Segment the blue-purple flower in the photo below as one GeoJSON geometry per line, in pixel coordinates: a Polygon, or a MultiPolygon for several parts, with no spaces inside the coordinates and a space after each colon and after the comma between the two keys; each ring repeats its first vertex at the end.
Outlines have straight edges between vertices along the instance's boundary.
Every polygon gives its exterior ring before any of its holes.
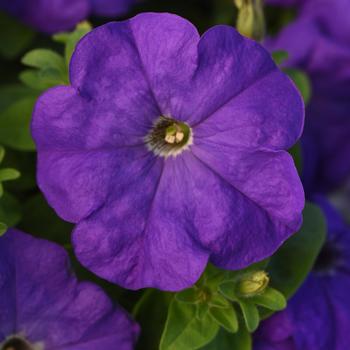
{"type": "Polygon", "coordinates": [[[92,15],[111,17],[124,14],[126,13],[135,0],[0,0],[0,10],[3,10],[18,18],[30,26],[38,30],[49,34],[72,29],[76,24],[92,15]]]}
{"type": "Polygon", "coordinates": [[[327,218],[328,230],[328,238],[314,266],[313,270],[302,287],[290,301],[286,310],[273,316],[263,323],[256,336],[255,350],[344,350],[348,348],[350,323],[350,302],[349,298],[350,276],[350,229],[344,222],[335,209],[323,197],[317,197],[316,201],[322,208],[327,218]]]}
{"type": "Polygon", "coordinates": [[[114,306],[109,299],[100,288],[90,282],[78,282],[70,270],[68,256],[64,249],[57,245],[44,240],[39,240],[19,231],[10,229],[4,236],[0,237],[0,349],[5,350],[15,349],[36,350],[86,350],[107,349],[130,350],[134,348],[139,328],[121,308],[114,306]]]}
{"type": "MultiPolygon", "coordinates": [[[[312,170],[317,176],[311,176],[316,180],[308,190],[315,192],[331,190],[344,184],[350,176],[350,137],[350,25],[350,13],[348,9],[349,2],[345,0],[331,0],[327,1],[315,0],[310,0],[305,2],[299,12],[297,19],[289,25],[275,38],[266,44],[272,50],[286,50],[289,54],[288,66],[298,67],[306,71],[312,82],[312,99],[307,109],[307,116],[303,142],[309,146],[312,141],[318,153],[305,156],[319,159],[312,170]]],[[[310,149],[303,151],[309,153],[310,149]]]]}
{"type": "Polygon", "coordinates": [[[272,254],[301,224],[301,214],[304,204],[304,193],[292,159],[286,151],[294,144],[301,134],[303,125],[303,105],[301,97],[292,83],[274,64],[268,52],[259,44],[241,36],[230,26],[216,26],[201,37],[191,23],[175,15],[146,13],[127,21],[107,24],[92,31],[78,44],[70,65],[71,86],[57,87],[46,92],[37,102],[33,116],[32,131],[38,150],[38,183],[48,201],[62,218],[77,224],[73,234],[75,253],[84,266],[106,279],[132,289],[152,287],[168,290],[178,290],[192,285],[199,277],[209,260],[217,266],[228,269],[239,269],[272,254]]]}

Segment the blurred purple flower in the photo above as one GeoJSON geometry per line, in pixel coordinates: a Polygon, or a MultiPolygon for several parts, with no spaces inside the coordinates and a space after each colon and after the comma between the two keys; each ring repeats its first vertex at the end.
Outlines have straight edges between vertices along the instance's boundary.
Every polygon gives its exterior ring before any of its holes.
{"type": "Polygon", "coordinates": [[[301,214],[304,204],[304,193],[292,159],[285,150],[290,148],[300,136],[303,125],[303,105],[300,95],[287,77],[278,70],[267,51],[258,44],[241,36],[230,26],[216,26],[201,37],[191,23],[175,15],[148,13],[124,22],[106,24],[94,30],[79,43],[73,56],[70,68],[71,86],[51,89],[38,100],[33,116],[32,133],[38,149],[38,184],[57,213],[66,220],[77,223],[73,236],[75,251],[82,264],[98,275],[129,288],[155,287],[167,290],[177,290],[190,286],[199,278],[208,260],[218,266],[229,269],[239,269],[272,254],[301,224],[301,214]]]}
{"type": "Polygon", "coordinates": [[[319,197],[315,200],[321,207],[326,215],[328,227],[328,237],[311,273],[302,287],[290,301],[286,310],[273,316],[262,324],[255,337],[255,350],[343,350],[348,348],[350,323],[350,300],[348,295],[350,286],[350,228],[345,224],[340,216],[332,206],[323,197],[319,197]]]}
{"type": "MultiPolygon", "coordinates": [[[[308,157],[317,157],[318,161],[314,166],[314,181],[312,185],[314,192],[331,190],[343,184],[350,176],[350,59],[350,4],[348,0],[310,0],[305,2],[296,20],[286,27],[276,38],[267,41],[266,45],[271,51],[284,50],[289,53],[289,59],[286,65],[300,68],[308,73],[312,81],[313,97],[307,109],[307,115],[304,136],[305,142],[309,146],[311,141],[316,144],[312,148],[318,152],[314,156],[311,153],[308,157]]],[[[310,152],[309,148],[303,152],[310,152]]],[[[304,164],[309,167],[308,163],[304,164]]]]}
{"type": "Polygon", "coordinates": [[[1,9],[18,18],[30,26],[38,30],[49,34],[72,29],[76,24],[92,15],[111,17],[119,15],[125,14],[135,0],[0,0],[0,11],[1,9]]]}
{"type": "Polygon", "coordinates": [[[89,282],[78,282],[70,270],[68,256],[64,249],[55,244],[34,238],[22,232],[10,229],[0,240],[0,349],[22,349],[35,350],[39,349],[84,350],[109,349],[128,350],[133,349],[139,331],[138,327],[121,308],[113,306],[109,299],[100,288],[89,282]]]}

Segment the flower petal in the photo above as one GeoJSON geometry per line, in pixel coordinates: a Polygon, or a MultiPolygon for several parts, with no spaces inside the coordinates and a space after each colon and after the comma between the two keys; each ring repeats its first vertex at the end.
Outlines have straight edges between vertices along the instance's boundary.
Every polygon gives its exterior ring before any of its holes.
{"type": "Polygon", "coordinates": [[[73,243],[77,257],[82,264],[100,276],[130,289],[153,287],[165,290],[178,290],[191,286],[196,282],[206,265],[208,258],[208,253],[196,242],[191,237],[193,227],[190,221],[185,217],[177,201],[182,190],[182,179],[174,168],[167,166],[161,168],[157,165],[147,169],[148,173],[143,174],[135,171],[135,176],[130,175],[125,177],[125,182],[117,185],[116,192],[119,196],[115,197],[100,210],[78,224],[73,235],[73,243]]]}
{"type": "Polygon", "coordinates": [[[303,128],[304,116],[304,106],[300,95],[288,77],[276,69],[275,69],[251,85],[205,120],[194,129],[195,138],[207,138],[214,143],[218,143],[233,147],[237,146],[251,148],[287,149],[293,146],[293,145],[300,136],[303,128]]]}
{"type": "Polygon", "coordinates": [[[202,179],[195,180],[194,186],[198,183],[207,184],[202,191],[196,187],[196,192],[187,190],[189,200],[194,195],[198,210],[206,220],[202,225],[200,239],[213,253],[211,260],[220,267],[236,269],[241,268],[272,254],[288,237],[299,229],[302,218],[301,214],[304,204],[304,193],[291,157],[285,152],[258,151],[234,153],[231,148],[220,147],[203,144],[199,147],[192,147],[192,151],[197,160],[197,166],[191,170],[191,174],[201,174],[202,179]],[[209,204],[213,213],[208,210],[209,204]]]}
{"type": "Polygon", "coordinates": [[[104,102],[112,103],[116,111],[127,109],[128,116],[133,119],[144,116],[143,107],[154,104],[154,113],[147,116],[151,121],[162,114],[167,116],[170,112],[170,105],[176,104],[176,97],[186,81],[196,68],[196,46],[200,35],[191,23],[175,15],[165,14],[148,13],[139,15],[127,21],[107,24],[98,28],[84,37],[78,45],[72,58],[70,69],[72,85],[78,89],[83,94],[104,102]]]}
{"type": "MultiPolygon", "coordinates": [[[[5,298],[8,290],[14,291],[15,304],[11,310],[11,314],[16,317],[16,330],[5,335],[24,333],[32,343],[43,342],[48,349],[78,349],[91,350],[96,349],[96,343],[103,347],[112,343],[117,344],[118,349],[131,350],[137,334],[137,328],[122,310],[115,308],[100,288],[90,283],[79,283],[71,273],[69,269],[69,261],[67,253],[60,247],[47,241],[35,239],[19,231],[9,230],[1,239],[0,249],[5,249],[13,259],[2,261],[1,267],[5,264],[9,270],[14,272],[10,279],[10,285],[1,285],[0,292],[0,300],[10,301],[5,298]]],[[[4,277],[1,271],[0,280],[4,277]]]]}

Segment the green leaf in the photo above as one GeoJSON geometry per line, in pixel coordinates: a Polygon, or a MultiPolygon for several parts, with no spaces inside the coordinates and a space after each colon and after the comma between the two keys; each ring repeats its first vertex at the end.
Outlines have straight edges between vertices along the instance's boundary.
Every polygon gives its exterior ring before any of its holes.
{"type": "Polygon", "coordinates": [[[243,327],[239,327],[239,331],[236,333],[232,333],[228,332],[221,328],[218,333],[214,340],[202,348],[201,350],[252,350],[252,341],[250,333],[243,327]]]}
{"type": "Polygon", "coordinates": [[[214,307],[221,308],[226,308],[230,306],[231,305],[229,301],[225,299],[222,295],[216,292],[217,293],[213,293],[209,301],[209,305],[214,307]]]}
{"type": "Polygon", "coordinates": [[[196,304],[196,317],[201,320],[206,316],[209,310],[209,306],[208,303],[204,302],[199,302],[201,303],[196,304]]]}
{"type": "Polygon", "coordinates": [[[17,56],[22,52],[30,45],[33,40],[35,35],[34,31],[29,28],[18,21],[17,21],[1,12],[0,13],[0,54],[7,59],[11,59],[17,56]]]}
{"type": "Polygon", "coordinates": [[[18,101],[5,110],[0,112],[0,142],[5,145],[19,150],[34,150],[35,146],[31,137],[30,130],[30,124],[32,112],[35,102],[35,98],[29,97],[18,101]]]}
{"type": "Polygon", "coordinates": [[[272,286],[283,293],[288,300],[297,290],[301,285],[311,270],[318,255],[324,243],[326,236],[326,223],[321,209],[315,205],[307,203],[303,213],[303,223],[302,228],[283,245],[271,259],[267,269],[269,273],[272,286]]]}
{"type": "Polygon", "coordinates": [[[5,224],[9,227],[13,227],[14,226],[20,221],[21,217],[21,210],[20,205],[16,198],[12,195],[4,191],[4,195],[0,198],[0,222],[5,224]]]}
{"type": "Polygon", "coordinates": [[[229,281],[222,283],[219,287],[219,291],[228,299],[232,301],[236,301],[237,299],[237,297],[235,293],[236,286],[236,282],[234,281],[229,281]]]}
{"type": "Polygon", "coordinates": [[[33,89],[42,90],[59,85],[65,85],[69,83],[68,72],[65,62],[62,56],[51,50],[45,49],[36,49],[27,53],[22,59],[23,64],[37,69],[26,70],[22,72],[19,77],[22,82],[33,89]]]}
{"type": "Polygon", "coordinates": [[[165,322],[166,322],[169,305],[173,298],[173,294],[153,289],[147,289],[134,307],[133,311],[133,315],[141,328],[141,333],[136,348],[138,350],[160,349],[159,348],[160,341],[165,322]]]}
{"type": "Polygon", "coordinates": [[[47,49],[36,49],[31,51],[24,55],[21,61],[25,65],[32,67],[41,69],[45,69],[49,68],[56,69],[63,72],[65,69],[65,63],[63,57],[51,50],[47,49]]]}
{"type": "Polygon", "coordinates": [[[197,288],[191,288],[184,290],[176,294],[175,296],[178,301],[188,303],[196,303],[199,299],[198,292],[197,288]]]}
{"type": "Polygon", "coordinates": [[[288,68],[285,71],[291,79],[292,79],[299,90],[304,100],[305,105],[309,102],[311,95],[311,85],[310,81],[308,77],[305,73],[300,70],[288,68]]]}
{"type": "Polygon", "coordinates": [[[256,330],[259,324],[259,313],[257,307],[250,300],[246,299],[247,300],[239,299],[239,304],[241,308],[244,320],[248,331],[253,332],[256,330]]]}
{"type": "Polygon", "coordinates": [[[272,57],[276,65],[280,65],[284,63],[288,58],[288,52],[281,50],[277,51],[275,51],[272,53],[272,57]]]}
{"type": "Polygon", "coordinates": [[[4,223],[0,222],[0,236],[4,234],[7,230],[8,226],[4,223]]]}
{"type": "Polygon", "coordinates": [[[256,304],[264,307],[268,309],[276,311],[282,310],[287,306],[285,298],[281,293],[274,289],[270,287],[267,287],[263,293],[250,298],[248,300],[256,304]]]}
{"type": "Polygon", "coordinates": [[[234,333],[238,331],[238,322],[236,313],[232,305],[230,305],[230,306],[226,308],[222,308],[212,307],[209,310],[210,314],[217,323],[228,331],[234,333]]]}
{"type": "Polygon", "coordinates": [[[67,85],[67,81],[66,78],[63,78],[60,72],[54,69],[49,68],[44,70],[25,70],[20,73],[19,78],[22,82],[24,84],[30,87],[39,91],[43,91],[55,86],[62,85],[67,85]]]}
{"type": "Polygon", "coordinates": [[[30,88],[21,84],[8,84],[0,86],[0,113],[5,110],[13,104],[20,100],[24,98],[33,97],[31,98],[36,98],[38,94],[37,92],[30,88]]]}
{"type": "Polygon", "coordinates": [[[0,181],[7,181],[17,179],[20,175],[20,174],[17,170],[10,168],[6,168],[4,169],[0,169],[0,181]]]}
{"type": "Polygon", "coordinates": [[[207,313],[203,319],[198,319],[196,316],[196,306],[191,304],[187,304],[179,302],[174,298],[170,305],[168,316],[165,326],[160,345],[160,350],[185,350],[199,349],[213,340],[219,329],[219,327],[217,323],[213,321],[212,317],[207,313]]]}
{"type": "Polygon", "coordinates": [[[87,23],[86,21],[78,24],[76,28],[73,32],[69,33],[59,33],[57,34],[53,37],[56,41],[61,42],[65,44],[65,56],[66,66],[69,66],[70,61],[74,50],[79,40],[89,32],[93,29],[92,28],[88,21],[87,23]]]}

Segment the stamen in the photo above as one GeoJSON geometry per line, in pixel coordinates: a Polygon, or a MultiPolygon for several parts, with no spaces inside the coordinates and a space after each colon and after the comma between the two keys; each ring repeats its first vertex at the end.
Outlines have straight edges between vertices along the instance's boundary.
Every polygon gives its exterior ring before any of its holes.
{"type": "Polygon", "coordinates": [[[149,150],[153,151],[157,155],[165,157],[172,156],[176,156],[181,153],[185,150],[189,148],[192,143],[192,130],[186,123],[180,122],[168,117],[161,116],[155,123],[153,128],[145,138],[145,142],[149,150]]]}

